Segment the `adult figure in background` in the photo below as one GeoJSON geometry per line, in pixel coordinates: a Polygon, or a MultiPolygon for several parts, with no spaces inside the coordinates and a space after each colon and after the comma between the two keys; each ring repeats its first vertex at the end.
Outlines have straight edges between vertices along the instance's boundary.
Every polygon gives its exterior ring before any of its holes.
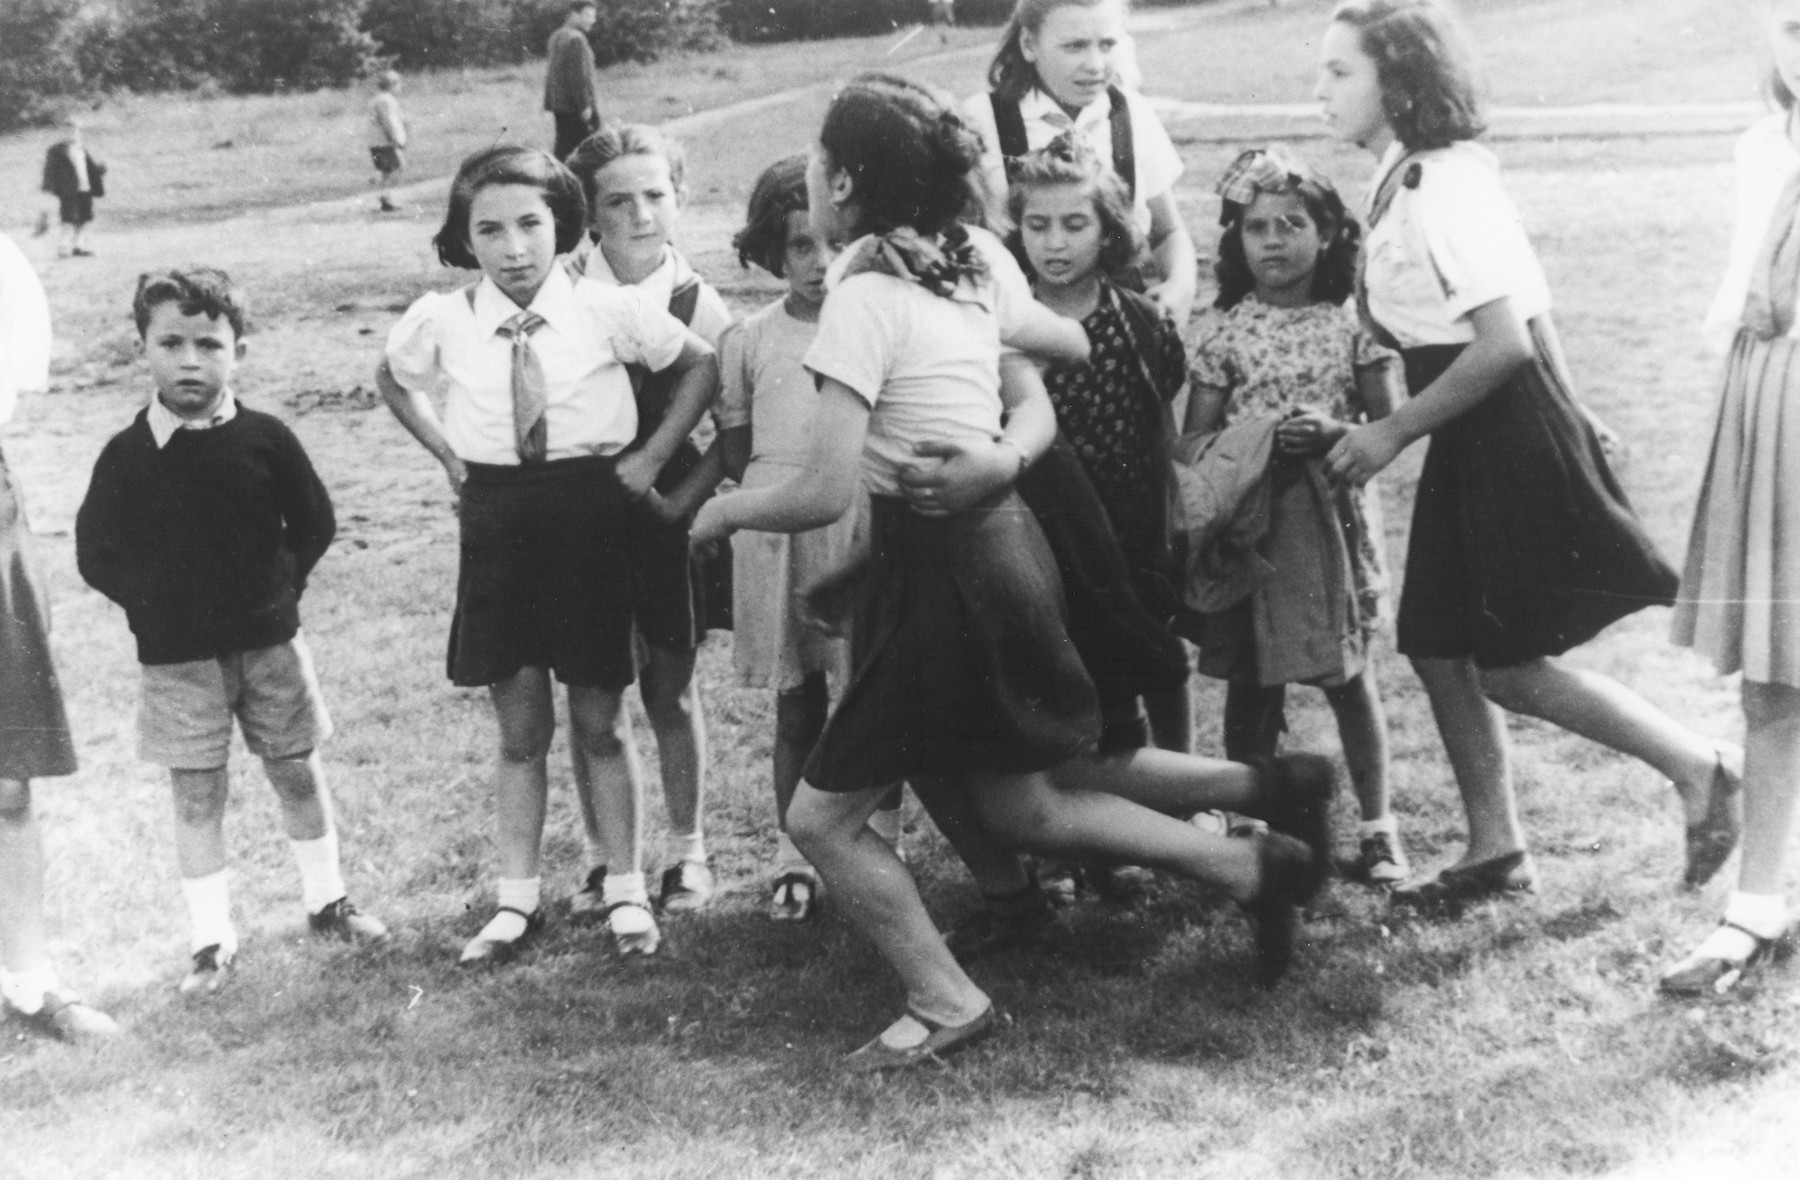
{"type": "MultiPolygon", "coordinates": [[[[48,641],[48,605],[35,565],[17,486],[0,455],[0,1010],[10,1010],[44,1033],[70,1040],[108,1037],[119,1030],[112,1020],[62,989],[48,958],[43,902],[43,849],[31,804],[31,779],[72,774],[77,766],[48,641]]],[[[11,417],[19,390],[47,386],[51,320],[43,290],[26,260],[10,240],[0,235],[0,425],[11,417]]]]}
{"type": "Polygon", "coordinates": [[[72,117],[67,121],[68,137],[52,145],[46,152],[41,188],[58,199],[62,238],[58,247],[58,256],[90,256],[91,252],[82,245],[84,229],[93,220],[93,200],[104,195],[105,166],[85,149],[81,120],[72,117]]]}
{"type": "Polygon", "coordinates": [[[594,0],[572,0],[565,20],[548,41],[544,106],[553,116],[555,124],[554,156],[563,161],[599,124],[596,99],[595,59],[588,37],[596,22],[597,12],[594,0]]]}

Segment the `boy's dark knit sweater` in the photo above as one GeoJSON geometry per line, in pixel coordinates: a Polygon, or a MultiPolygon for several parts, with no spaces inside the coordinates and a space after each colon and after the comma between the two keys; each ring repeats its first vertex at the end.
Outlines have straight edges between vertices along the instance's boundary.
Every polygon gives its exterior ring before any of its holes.
{"type": "Polygon", "coordinates": [[[235,418],[208,430],[179,429],[159,451],[143,412],[104,447],[76,521],[77,562],[84,580],[125,609],[143,664],[168,664],[209,658],[281,644],[294,636],[299,626],[298,601],[308,576],[335,534],[335,520],[329,496],[296,437],[277,418],[240,406],[235,418]]]}

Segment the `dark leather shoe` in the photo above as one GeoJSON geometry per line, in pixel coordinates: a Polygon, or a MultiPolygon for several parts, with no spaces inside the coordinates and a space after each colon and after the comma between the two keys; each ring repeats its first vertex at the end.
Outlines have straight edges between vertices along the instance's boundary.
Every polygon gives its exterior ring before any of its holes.
{"type": "Polygon", "coordinates": [[[1490,898],[1537,891],[1538,879],[1534,863],[1526,850],[1517,850],[1485,860],[1444,869],[1434,877],[1393,889],[1391,903],[1423,910],[1457,910],[1470,903],[1490,898]]]}
{"type": "Polygon", "coordinates": [[[1332,866],[1331,802],[1335,793],[1336,773],[1331,761],[1314,754],[1298,753],[1269,758],[1254,758],[1247,763],[1257,770],[1260,781],[1256,803],[1245,812],[1268,823],[1269,828],[1301,840],[1311,852],[1310,875],[1302,901],[1307,900],[1321,887],[1332,866]]]}
{"type": "Polygon", "coordinates": [[[1284,976],[1291,964],[1300,908],[1316,887],[1317,873],[1312,852],[1302,842],[1290,836],[1272,832],[1256,837],[1262,880],[1257,894],[1241,905],[1254,925],[1257,948],[1257,979],[1263,987],[1272,987],[1284,976]]]}

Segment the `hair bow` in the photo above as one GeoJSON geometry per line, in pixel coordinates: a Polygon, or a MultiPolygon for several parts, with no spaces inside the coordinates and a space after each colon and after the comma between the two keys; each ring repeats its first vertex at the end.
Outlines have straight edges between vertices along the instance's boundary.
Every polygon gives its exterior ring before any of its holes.
{"type": "Polygon", "coordinates": [[[1215,187],[1215,191],[1224,201],[1242,206],[1250,204],[1258,193],[1291,191],[1302,183],[1317,178],[1316,171],[1278,144],[1264,149],[1250,149],[1240,154],[1227,168],[1215,187]]]}

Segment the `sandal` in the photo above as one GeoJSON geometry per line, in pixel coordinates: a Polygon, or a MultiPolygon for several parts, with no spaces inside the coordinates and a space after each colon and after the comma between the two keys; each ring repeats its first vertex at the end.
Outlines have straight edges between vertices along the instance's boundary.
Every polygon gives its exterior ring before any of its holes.
{"type": "Polygon", "coordinates": [[[1738,931],[1752,940],[1752,949],[1743,959],[1702,953],[1706,944],[1679,962],[1660,979],[1658,987],[1663,994],[1678,997],[1696,997],[1712,994],[1723,995],[1735,987],[1750,969],[1782,953],[1786,942],[1786,933],[1768,939],[1736,923],[1723,921],[1721,927],[1738,931]]]}
{"type": "Polygon", "coordinates": [[[647,901],[625,900],[606,905],[599,914],[607,921],[616,949],[622,958],[649,957],[656,953],[660,945],[660,932],[647,901]],[[632,912],[643,914],[642,921],[631,921],[632,912]]]}
{"type": "Polygon", "coordinates": [[[927,1060],[937,1060],[975,1044],[992,1033],[998,1025],[997,1011],[991,1003],[980,1015],[961,1025],[947,1026],[908,1007],[906,1013],[880,1035],[846,1057],[843,1065],[851,1072],[868,1073],[907,1068],[927,1060]]]}
{"type": "MultiPolygon", "coordinates": [[[[464,946],[457,965],[467,968],[502,965],[512,961],[520,950],[534,939],[543,928],[544,922],[541,909],[528,913],[511,906],[501,906],[496,912],[495,917],[507,912],[525,919],[525,926],[522,932],[510,939],[490,936],[485,933],[487,926],[464,946]]],[[[491,918],[488,927],[494,922],[491,918]]]]}
{"type": "Polygon", "coordinates": [[[1473,863],[1441,870],[1436,876],[1417,883],[1395,888],[1390,895],[1392,904],[1424,910],[1444,910],[1453,915],[1472,902],[1515,894],[1535,892],[1538,886],[1537,871],[1529,853],[1521,849],[1473,863]]]}
{"type": "Polygon", "coordinates": [[[1683,881],[1688,888],[1698,888],[1711,880],[1724,865],[1739,841],[1742,825],[1742,776],[1726,767],[1721,751],[1709,783],[1707,812],[1700,822],[1685,829],[1686,866],[1683,881]]]}
{"type": "Polygon", "coordinates": [[[815,874],[810,868],[786,870],[775,879],[768,914],[772,921],[802,923],[810,921],[819,915],[818,905],[821,886],[815,874]]]}

